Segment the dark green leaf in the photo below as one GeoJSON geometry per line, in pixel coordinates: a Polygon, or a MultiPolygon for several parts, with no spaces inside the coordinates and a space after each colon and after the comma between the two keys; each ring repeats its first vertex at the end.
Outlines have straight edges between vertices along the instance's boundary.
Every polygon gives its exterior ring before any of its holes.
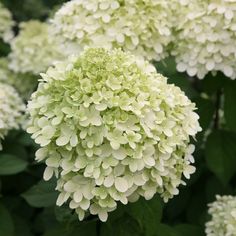
{"type": "Polygon", "coordinates": [[[201,182],[200,182],[202,186],[197,188],[197,193],[193,193],[192,199],[188,202],[188,205],[186,211],[187,219],[189,223],[195,224],[199,223],[200,224],[204,224],[205,222],[205,218],[207,211],[207,203],[205,199],[204,191],[199,191],[200,188],[202,188],[203,182],[202,180],[201,182]]]}
{"type": "MultiPolygon", "coordinates": [[[[209,99],[205,99],[201,97],[197,97],[194,101],[196,104],[197,108],[198,108],[196,112],[197,112],[200,118],[199,123],[200,121],[200,125],[202,128],[204,130],[208,128],[213,118],[214,112],[215,110],[213,102],[209,99]]],[[[202,136],[204,133],[205,132],[201,132],[202,136]]]]}
{"type": "Polygon", "coordinates": [[[166,207],[166,211],[169,219],[174,219],[179,215],[185,210],[187,205],[189,201],[190,195],[190,189],[181,189],[180,194],[170,201],[168,203],[166,207]]]}
{"type": "Polygon", "coordinates": [[[216,93],[217,91],[221,90],[224,85],[229,79],[225,77],[225,75],[219,72],[215,75],[215,76],[210,73],[208,73],[206,77],[203,80],[199,81],[198,81],[200,89],[204,92],[205,92],[210,95],[212,95],[216,93]]]}
{"type": "Polygon", "coordinates": [[[55,189],[55,187],[56,185],[54,180],[46,181],[41,180],[38,184],[34,185],[34,186],[24,193],[23,192],[22,196],[31,206],[36,207],[48,207],[54,205],[55,205],[58,194],[58,193],[55,189]]]}
{"type": "Polygon", "coordinates": [[[158,229],[155,235],[156,236],[183,236],[181,235],[180,235],[171,227],[165,224],[159,224],[157,227],[158,229]]]}
{"type": "Polygon", "coordinates": [[[224,91],[225,91],[224,113],[226,122],[226,126],[230,129],[236,131],[236,81],[229,81],[225,87],[224,91]]]}
{"type": "Polygon", "coordinates": [[[15,236],[33,236],[33,235],[30,231],[30,223],[25,220],[24,218],[18,217],[15,216],[14,218],[15,232],[15,236]]]}
{"type": "Polygon", "coordinates": [[[138,201],[135,203],[130,203],[127,209],[127,213],[129,214],[135,219],[139,222],[139,224],[144,230],[146,234],[144,234],[150,236],[155,235],[155,233],[158,229],[157,227],[161,220],[162,216],[162,203],[159,197],[155,195],[155,197],[148,201],[142,198],[138,201]]]}
{"type": "Polygon", "coordinates": [[[73,211],[68,207],[70,206],[65,205],[58,207],[57,205],[55,208],[55,215],[58,222],[69,222],[78,221],[78,217],[77,214],[73,213],[75,212],[73,211]]]}
{"type": "Polygon", "coordinates": [[[72,225],[60,225],[49,230],[44,234],[42,235],[45,236],[96,236],[96,222],[92,221],[93,222],[79,222],[79,220],[76,224],[72,225]]]}
{"type": "Polygon", "coordinates": [[[3,236],[13,236],[14,234],[14,224],[11,216],[9,212],[6,207],[2,204],[0,202],[0,235],[3,236]]]}
{"type": "Polygon", "coordinates": [[[213,202],[215,199],[215,197],[217,194],[222,195],[228,195],[232,194],[232,190],[230,189],[229,185],[223,185],[215,176],[210,178],[209,178],[206,183],[206,196],[207,202],[213,202]]]}
{"type": "Polygon", "coordinates": [[[88,236],[86,235],[92,236],[96,236],[96,223],[95,221],[85,222],[80,222],[78,221],[74,224],[64,224],[58,225],[54,227],[49,230],[47,230],[43,236],[88,236]]]}
{"type": "Polygon", "coordinates": [[[232,132],[216,130],[217,131],[213,131],[209,136],[207,140],[205,152],[207,164],[209,168],[222,182],[226,184],[231,178],[234,174],[236,170],[236,134],[232,133],[232,132]]]}
{"type": "Polygon", "coordinates": [[[202,236],[206,235],[204,233],[204,229],[200,227],[192,225],[184,224],[180,224],[182,225],[178,225],[174,227],[176,231],[177,232],[178,232],[180,236],[184,236],[188,235],[195,236],[202,236]]]}
{"type": "Polygon", "coordinates": [[[139,225],[138,222],[128,215],[124,215],[124,216],[114,221],[110,221],[108,217],[108,222],[102,224],[101,231],[101,236],[131,236],[136,235],[134,236],[139,236],[143,235],[142,232],[142,230],[139,225]]]}
{"type": "Polygon", "coordinates": [[[1,154],[0,157],[0,175],[7,175],[16,174],[21,172],[25,170],[27,166],[27,162],[26,161],[19,158],[15,156],[7,154],[1,154]]]}
{"type": "Polygon", "coordinates": [[[175,59],[173,57],[169,57],[165,59],[160,61],[161,62],[155,62],[155,66],[158,72],[163,74],[164,75],[168,77],[171,75],[175,75],[174,76],[178,73],[176,70],[176,66],[175,59]]]}
{"type": "Polygon", "coordinates": [[[78,221],[73,225],[76,227],[72,228],[72,232],[67,236],[95,236],[97,235],[96,232],[97,229],[96,228],[98,223],[101,224],[101,222],[91,221],[85,222],[87,221],[82,222],[78,222],[78,221]]]}

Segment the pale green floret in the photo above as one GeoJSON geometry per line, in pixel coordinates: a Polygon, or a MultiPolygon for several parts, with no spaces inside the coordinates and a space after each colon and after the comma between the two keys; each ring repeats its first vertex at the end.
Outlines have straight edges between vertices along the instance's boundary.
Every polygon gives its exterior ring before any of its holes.
{"type": "Polygon", "coordinates": [[[14,25],[14,20],[13,22],[12,16],[9,10],[3,6],[1,2],[0,3],[0,38],[2,38],[4,42],[9,42],[14,36],[12,29],[14,25]]]}
{"type": "Polygon", "coordinates": [[[160,60],[166,57],[168,54],[166,49],[172,39],[172,22],[169,20],[172,16],[168,1],[146,0],[72,0],[65,4],[56,12],[55,16],[52,20],[52,28],[55,35],[62,39],[64,45],[68,45],[67,50],[80,53],[85,47],[105,47],[108,49],[117,48],[121,48],[125,51],[131,51],[133,54],[144,57],[149,60],[160,60]]]}
{"type": "Polygon", "coordinates": [[[22,121],[23,115],[23,113],[25,109],[23,102],[14,88],[11,86],[0,82],[0,149],[1,151],[2,147],[1,141],[7,134],[10,130],[19,128],[22,121]]]}
{"type": "Polygon", "coordinates": [[[217,195],[216,197],[216,201],[210,204],[209,203],[209,208],[208,212],[211,216],[211,220],[210,221],[206,223],[206,227],[205,231],[207,236],[236,236],[236,197],[234,196],[221,196],[217,195]]]}
{"type": "Polygon", "coordinates": [[[61,52],[57,42],[54,37],[50,37],[48,24],[34,20],[29,21],[21,23],[19,35],[13,39],[11,43],[11,47],[12,51],[9,56],[10,62],[9,66],[13,71],[23,73],[30,73],[38,75],[41,72],[45,72],[48,67],[52,65],[54,61],[59,60],[62,58],[61,52]]]}
{"type": "Polygon", "coordinates": [[[236,79],[236,62],[235,64],[236,56],[236,0],[213,0],[209,1],[203,0],[183,0],[178,2],[178,4],[173,5],[174,11],[178,8],[178,15],[175,21],[177,23],[176,27],[177,33],[176,31],[175,47],[172,51],[172,55],[174,55],[177,63],[177,70],[181,72],[185,71],[191,76],[196,76],[201,79],[209,72],[215,72],[219,71],[223,73],[228,77],[232,79],[236,79]]]}
{"type": "Polygon", "coordinates": [[[84,217],[86,211],[99,216],[102,221],[106,221],[108,212],[115,210],[119,201],[126,205],[130,201],[135,201],[141,196],[150,199],[158,192],[165,201],[177,194],[179,185],[185,183],[182,179],[183,174],[187,179],[196,170],[191,164],[194,160],[191,154],[195,148],[190,143],[190,136],[194,136],[201,129],[198,122],[198,115],[194,112],[195,106],[177,86],[167,84],[167,79],[156,72],[154,67],[146,62],[120,50],[109,51],[91,48],[82,53],[80,57],[75,57],[64,63],[58,63],[43,75],[37,91],[33,94],[28,106],[31,119],[28,131],[41,147],[36,154],[36,159],[40,161],[45,160],[47,167],[43,176],[46,180],[51,178],[54,173],[58,178],[57,190],[61,192],[58,198],[57,204],[61,205],[68,200],[71,208],[76,210],[81,221],[84,217]]]}
{"type": "Polygon", "coordinates": [[[38,77],[32,74],[28,73],[16,73],[12,71],[8,68],[9,60],[6,58],[0,58],[0,82],[6,83],[14,87],[22,98],[25,100],[28,100],[32,93],[36,88],[37,87],[37,83],[38,77]]]}

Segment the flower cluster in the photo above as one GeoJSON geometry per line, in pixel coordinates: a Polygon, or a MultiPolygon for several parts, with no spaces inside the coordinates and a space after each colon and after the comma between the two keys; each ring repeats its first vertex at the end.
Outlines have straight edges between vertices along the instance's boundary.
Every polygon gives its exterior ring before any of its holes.
{"type": "Polygon", "coordinates": [[[115,210],[118,201],[126,204],[130,201],[136,201],[140,195],[150,200],[157,191],[165,201],[178,194],[178,186],[185,183],[182,179],[183,174],[187,179],[196,170],[191,164],[194,160],[191,154],[195,148],[190,143],[190,137],[195,135],[201,129],[198,122],[198,115],[194,112],[195,106],[178,87],[168,84],[166,78],[156,72],[153,66],[143,60],[117,49],[112,51],[99,48],[91,48],[83,52],[80,57],[70,58],[69,62],[61,62],[48,69],[47,73],[42,74],[42,80],[28,105],[31,118],[30,124],[27,130],[41,147],[35,154],[38,161],[45,160],[47,167],[44,173],[44,179],[50,179],[54,173],[58,178],[57,190],[61,191],[56,204],[61,205],[68,200],[70,208],[75,209],[82,221],[87,209],[92,214],[97,214],[102,221],[106,221],[109,212],[115,210]]]}
{"type": "Polygon", "coordinates": [[[206,225],[206,229],[205,231],[207,236],[235,236],[236,234],[236,197],[230,196],[220,196],[216,195],[216,201],[210,204],[209,205],[209,213],[212,217],[211,221],[207,222],[206,225]]]}
{"type": "Polygon", "coordinates": [[[221,71],[228,77],[235,79],[236,77],[236,66],[235,62],[236,58],[236,2],[231,0],[211,0],[209,4],[208,1],[191,0],[181,0],[179,5],[177,25],[176,26],[176,32],[175,47],[171,53],[176,57],[177,69],[181,72],[186,71],[191,77],[196,75],[200,78],[203,78],[210,71],[221,71]]]}
{"type": "Polygon", "coordinates": [[[19,126],[21,122],[22,114],[25,109],[23,102],[14,88],[9,85],[0,82],[0,151],[2,148],[1,141],[8,132],[10,130],[19,128],[19,126]]]}
{"type": "Polygon", "coordinates": [[[14,21],[12,20],[12,16],[9,10],[4,7],[0,1],[0,33],[0,38],[2,38],[4,42],[9,42],[14,36],[12,29],[12,28],[14,25],[14,21]]]}
{"type": "Polygon", "coordinates": [[[0,82],[6,83],[14,87],[22,98],[26,100],[28,99],[37,86],[37,83],[38,77],[32,74],[26,73],[27,74],[20,73],[16,73],[10,70],[8,67],[9,62],[7,58],[0,58],[0,82]]]}
{"type": "Polygon", "coordinates": [[[59,36],[63,40],[64,44],[70,45],[68,48],[75,52],[80,53],[85,47],[105,47],[108,49],[121,48],[125,51],[131,51],[133,54],[144,57],[149,60],[159,60],[163,58],[167,55],[167,46],[172,38],[171,30],[173,25],[170,20],[172,12],[169,7],[168,1],[145,0],[147,1],[127,0],[72,0],[64,5],[56,14],[52,22],[54,34],[59,36]]]}
{"type": "Polygon", "coordinates": [[[9,56],[10,62],[9,67],[15,72],[39,74],[40,72],[44,72],[55,60],[60,60],[62,56],[58,45],[56,41],[53,37],[50,37],[49,32],[49,27],[47,23],[43,23],[38,21],[33,20],[28,22],[24,22],[20,24],[20,32],[18,36],[11,41],[11,47],[12,51],[9,56]]]}

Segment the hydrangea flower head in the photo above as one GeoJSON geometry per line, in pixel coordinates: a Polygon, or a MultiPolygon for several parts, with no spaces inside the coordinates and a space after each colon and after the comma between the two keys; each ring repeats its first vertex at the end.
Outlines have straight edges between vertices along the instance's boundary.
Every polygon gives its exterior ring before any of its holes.
{"type": "Polygon", "coordinates": [[[144,0],[97,0],[74,0],[67,3],[56,13],[54,18],[52,21],[54,28],[53,32],[65,41],[63,43],[72,45],[72,50],[79,52],[88,47],[105,47],[108,49],[117,48],[121,48],[125,51],[132,51],[133,54],[144,57],[149,60],[159,60],[167,56],[166,47],[172,39],[171,32],[172,23],[169,19],[171,16],[171,11],[167,2],[168,1],[144,0]]]}
{"type": "Polygon", "coordinates": [[[18,36],[11,41],[11,47],[12,51],[9,56],[10,62],[9,67],[15,72],[39,74],[40,72],[44,72],[50,65],[52,65],[55,60],[59,60],[63,57],[60,52],[58,44],[54,38],[50,37],[49,31],[49,27],[47,23],[43,23],[35,20],[30,21],[21,23],[20,26],[20,32],[18,36]]]}
{"type": "Polygon", "coordinates": [[[232,79],[236,79],[236,66],[235,62],[236,58],[236,2],[231,0],[212,0],[208,2],[203,0],[199,1],[181,0],[179,7],[180,9],[177,21],[176,43],[172,53],[176,57],[177,69],[181,72],[186,71],[191,76],[197,75],[201,80],[209,72],[214,72],[221,71],[228,77],[232,79]]]}
{"type": "Polygon", "coordinates": [[[22,118],[22,113],[24,112],[25,108],[23,102],[14,88],[9,85],[0,82],[0,150],[2,149],[1,140],[7,135],[8,131],[14,129],[18,129],[20,124],[21,124],[22,118]]]}
{"type": "Polygon", "coordinates": [[[216,201],[210,204],[209,203],[209,208],[208,212],[211,216],[212,217],[210,221],[206,223],[206,229],[205,231],[207,236],[235,236],[236,234],[236,197],[232,196],[221,196],[217,195],[216,197],[216,201]]]}
{"type": "Polygon", "coordinates": [[[12,71],[8,68],[9,60],[6,58],[0,58],[0,82],[6,83],[14,87],[22,98],[26,100],[27,100],[35,89],[37,85],[38,76],[28,73],[16,73],[12,71]]]}
{"type": "Polygon", "coordinates": [[[4,5],[0,2],[0,34],[0,38],[2,38],[4,42],[8,42],[12,39],[14,35],[12,29],[13,25],[14,27],[14,22],[12,18],[12,16],[9,10],[3,6],[4,5]]]}
{"type": "Polygon", "coordinates": [[[57,188],[60,192],[57,203],[61,205],[68,200],[70,208],[75,209],[82,220],[86,211],[99,216],[102,221],[106,220],[109,212],[115,210],[118,201],[126,204],[130,201],[136,201],[141,195],[146,199],[150,199],[158,192],[165,201],[177,194],[179,185],[185,183],[182,179],[183,174],[187,179],[196,170],[191,164],[193,160],[192,153],[195,147],[190,144],[190,137],[195,135],[200,129],[198,121],[198,115],[194,112],[195,106],[177,86],[167,84],[167,79],[156,72],[152,65],[143,60],[117,49],[112,51],[99,48],[91,48],[83,52],[80,57],[71,58],[69,62],[61,62],[52,67],[42,76],[42,80],[28,105],[31,119],[28,131],[41,147],[36,154],[37,160],[46,162],[47,167],[44,173],[44,179],[50,179],[54,173],[58,178],[57,188]]]}

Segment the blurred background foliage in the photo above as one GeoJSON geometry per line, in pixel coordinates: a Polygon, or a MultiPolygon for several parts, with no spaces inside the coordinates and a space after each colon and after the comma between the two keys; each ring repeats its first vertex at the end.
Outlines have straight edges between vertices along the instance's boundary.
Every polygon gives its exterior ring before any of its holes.
{"type": "MultiPolygon", "coordinates": [[[[50,236],[91,236],[95,235],[108,236],[188,236],[204,236],[204,225],[209,216],[207,214],[207,204],[215,199],[215,194],[235,194],[236,184],[236,82],[229,79],[220,73],[216,76],[208,75],[203,81],[195,78],[189,78],[186,74],[177,72],[173,58],[169,58],[164,61],[155,64],[158,71],[169,77],[169,83],[173,83],[181,87],[192,100],[197,104],[200,121],[203,131],[197,137],[195,156],[197,171],[188,182],[187,186],[181,187],[180,194],[166,204],[157,196],[150,201],[140,200],[127,206],[119,206],[117,210],[111,213],[106,223],[101,223],[96,217],[90,216],[83,222],[79,222],[76,215],[65,206],[59,208],[54,205],[58,194],[54,191],[55,181],[43,182],[42,177],[44,165],[34,162],[34,154],[38,147],[34,144],[29,135],[22,131],[12,131],[3,142],[4,151],[0,152],[0,236],[31,236],[35,235],[50,236]]],[[[46,20],[51,13],[65,1],[61,0],[2,0],[6,7],[11,11],[16,22],[26,21],[32,19],[46,20]]],[[[0,42],[0,55],[5,57],[9,52],[9,45],[0,42]]],[[[16,24],[15,30],[17,34],[18,29],[16,24]]]]}

